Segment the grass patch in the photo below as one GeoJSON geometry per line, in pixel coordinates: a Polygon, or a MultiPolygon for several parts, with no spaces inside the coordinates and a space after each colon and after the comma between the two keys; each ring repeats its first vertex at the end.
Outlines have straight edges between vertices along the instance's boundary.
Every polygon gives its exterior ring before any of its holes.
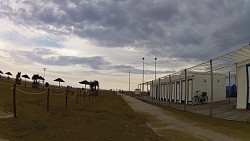
{"type": "MultiPolygon", "coordinates": [[[[89,101],[87,96],[85,103],[82,96],[79,97],[79,103],[76,105],[76,99],[68,98],[68,107],[65,107],[65,96],[59,96],[51,95],[50,100],[50,113],[46,112],[46,94],[42,95],[27,95],[17,92],[17,118],[0,119],[0,137],[15,141],[18,140],[28,141],[41,140],[41,141],[54,140],[67,141],[72,140],[99,140],[101,141],[106,140],[133,141],[144,140],[146,141],[159,140],[159,137],[145,124],[146,120],[145,116],[135,113],[120,96],[113,94],[106,93],[94,98],[93,97],[89,101]]],[[[0,105],[9,111],[12,111],[12,93],[11,86],[0,84],[0,105]]],[[[30,88],[18,87],[23,90],[31,92],[40,92],[44,90],[39,90],[30,88]]]]}

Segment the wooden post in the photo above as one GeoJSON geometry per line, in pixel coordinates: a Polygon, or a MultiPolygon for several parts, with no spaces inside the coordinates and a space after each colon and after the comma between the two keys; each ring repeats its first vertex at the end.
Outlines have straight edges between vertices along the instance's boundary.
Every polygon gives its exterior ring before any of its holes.
{"type": "Polygon", "coordinates": [[[67,108],[68,98],[68,92],[66,92],[66,105],[65,105],[67,108]]]}
{"type": "Polygon", "coordinates": [[[84,103],[85,101],[85,96],[86,92],[86,88],[85,86],[84,93],[84,103]]]}
{"type": "Polygon", "coordinates": [[[171,90],[172,86],[171,81],[171,75],[169,75],[169,108],[170,106],[171,101],[172,97],[172,93],[171,90]]]}
{"type": "Polygon", "coordinates": [[[50,88],[48,88],[47,95],[47,112],[49,112],[49,98],[50,92],[50,88]]]}
{"type": "Polygon", "coordinates": [[[89,97],[89,101],[90,99],[90,91],[88,91],[89,97]]]}
{"type": "Polygon", "coordinates": [[[16,84],[14,84],[13,87],[13,109],[14,117],[16,117],[16,84]]]}
{"type": "Polygon", "coordinates": [[[213,101],[213,71],[212,60],[210,60],[210,69],[211,83],[211,97],[210,110],[210,115],[212,118],[213,101]]]}
{"type": "MultiPolygon", "coordinates": [[[[187,87],[188,83],[187,76],[187,71],[185,68],[185,93],[184,100],[185,98],[184,107],[184,111],[186,111],[186,105],[188,100],[187,99],[187,95],[188,91],[187,87]]],[[[181,83],[182,83],[182,82],[181,81],[181,83]]]]}
{"type": "Polygon", "coordinates": [[[229,71],[229,102],[230,104],[231,91],[232,91],[231,88],[231,75],[229,71]]]}
{"type": "Polygon", "coordinates": [[[78,105],[78,98],[80,90],[78,88],[79,91],[76,92],[76,102],[78,105]]]}

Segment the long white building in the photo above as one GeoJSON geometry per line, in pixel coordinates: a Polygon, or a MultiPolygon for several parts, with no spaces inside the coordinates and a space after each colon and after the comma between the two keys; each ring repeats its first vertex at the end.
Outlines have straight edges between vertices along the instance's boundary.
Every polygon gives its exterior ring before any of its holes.
{"type": "MultiPolygon", "coordinates": [[[[187,79],[188,80],[187,85],[187,90],[186,101],[185,98],[185,84],[186,86],[185,78],[181,75],[175,75],[168,77],[166,77],[149,82],[150,86],[150,98],[159,99],[164,101],[168,101],[171,100],[171,102],[182,103],[186,102],[187,104],[191,103],[191,99],[197,94],[196,91],[205,92],[207,93],[209,103],[211,100],[211,78],[209,74],[195,73],[192,74],[188,74],[187,79]]],[[[225,100],[226,98],[226,80],[224,75],[216,74],[214,74],[213,77],[214,88],[213,97],[213,102],[218,101],[225,100]]]]}

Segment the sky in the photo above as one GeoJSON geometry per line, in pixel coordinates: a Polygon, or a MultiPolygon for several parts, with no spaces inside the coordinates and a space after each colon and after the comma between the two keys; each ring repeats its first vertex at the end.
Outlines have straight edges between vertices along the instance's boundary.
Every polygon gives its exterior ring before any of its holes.
{"type": "Polygon", "coordinates": [[[155,58],[157,58],[156,63],[157,77],[159,77],[173,73],[218,56],[230,50],[246,44],[250,41],[250,8],[250,0],[152,0],[38,0],[0,0],[0,70],[4,72],[10,71],[14,78],[18,71],[27,74],[31,77],[34,74],[44,75],[43,67],[48,69],[45,71],[45,80],[51,84],[58,84],[52,80],[60,77],[66,82],[61,85],[70,85],[76,87],[82,87],[78,82],[84,80],[92,81],[97,80],[100,84],[100,88],[105,89],[118,89],[129,90],[129,69],[130,71],[131,90],[135,89],[142,80],[143,65],[142,58],[144,58],[145,81],[154,79],[155,67],[155,58]]]}

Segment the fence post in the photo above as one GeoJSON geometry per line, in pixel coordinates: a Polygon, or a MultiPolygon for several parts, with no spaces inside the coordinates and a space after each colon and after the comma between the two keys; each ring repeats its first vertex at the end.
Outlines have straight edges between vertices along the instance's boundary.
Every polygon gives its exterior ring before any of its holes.
{"type": "Polygon", "coordinates": [[[13,84],[13,109],[14,117],[16,117],[16,84],[13,84]]]}
{"type": "Polygon", "coordinates": [[[68,92],[66,92],[66,106],[67,108],[68,96],[68,92]]]}
{"type": "Polygon", "coordinates": [[[50,92],[50,88],[48,88],[47,95],[47,112],[49,112],[49,98],[50,92]]]}
{"type": "Polygon", "coordinates": [[[89,97],[89,101],[90,99],[90,91],[88,91],[89,97]]]}
{"type": "Polygon", "coordinates": [[[210,110],[210,115],[212,118],[213,101],[213,71],[212,60],[210,60],[210,69],[211,83],[211,97],[210,110]]]}
{"type": "Polygon", "coordinates": [[[77,91],[77,103],[78,105],[78,101],[79,91],[77,91]]]}
{"type": "Polygon", "coordinates": [[[86,89],[84,89],[84,101],[85,103],[85,99],[86,89]]]}

